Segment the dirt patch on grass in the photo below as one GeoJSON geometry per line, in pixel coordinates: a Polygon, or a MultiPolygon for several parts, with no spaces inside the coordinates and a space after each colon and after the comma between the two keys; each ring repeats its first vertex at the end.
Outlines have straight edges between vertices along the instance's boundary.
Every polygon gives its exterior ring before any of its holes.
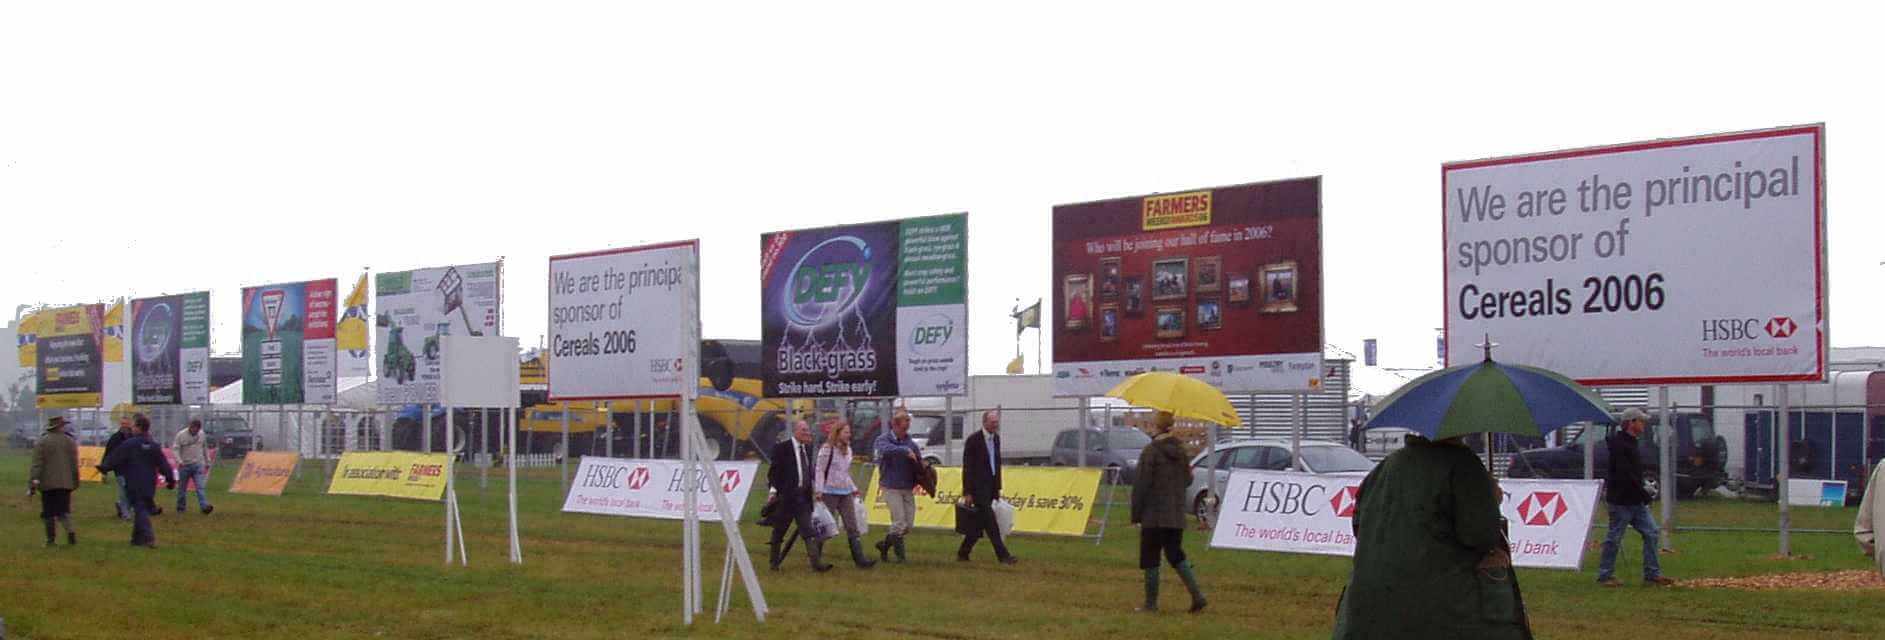
{"type": "Polygon", "coordinates": [[[1680,585],[1687,588],[1718,589],[1731,589],[1753,591],[1796,590],[1861,591],[1885,590],[1885,580],[1878,572],[1870,570],[1851,570],[1834,572],[1792,573],[1726,578],[1712,578],[1683,580],[1680,585]]]}

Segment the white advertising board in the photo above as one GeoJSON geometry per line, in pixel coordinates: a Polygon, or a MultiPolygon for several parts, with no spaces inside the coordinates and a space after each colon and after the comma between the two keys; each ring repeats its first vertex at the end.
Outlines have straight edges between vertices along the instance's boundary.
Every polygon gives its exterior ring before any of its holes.
{"type": "MultiPolygon", "coordinates": [[[[1354,556],[1356,542],[1351,523],[1363,477],[1264,471],[1238,471],[1230,476],[1210,546],[1217,548],[1345,556],[1354,556]]],[[[1526,480],[1508,479],[1499,481],[1504,494],[1500,511],[1507,521],[1514,566],[1576,570],[1579,564],[1598,500],[1601,480],[1526,480]]]]}
{"type": "Polygon", "coordinates": [[[688,279],[695,278],[697,241],[682,242],[554,257],[550,259],[549,288],[549,400],[555,401],[677,396],[682,392],[684,310],[693,306],[688,279]]]}
{"type": "Polygon", "coordinates": [[[717,482],[725,492],[734,520],[738,520],[757,477],[758,461],[716,463],[718,477],[706,479],[704,467],[696,470],[698,482],[687,483],[679,460],[620,459],[584,456],[563,507],[563,512],[664,519],[684,519],[685,487],[691,486],[705,496],[697,501],[699,517],[704,521],[720,521],[720,515],[709,493],[708,481],[717,482]]]}
{"type": "Polygon", "coordinates": [[[381,376],[377,385],[377,401],[382,404],[424,404],[440,402],[441,340],[449,335],[494,337],[500,335],[500,269],[497,262],[377,274],[375,285],[376,319],[374,326],[381,376]]]}
{"type": "Polygon", "coordinates": [[[1445,164],[1443,168],[1447,364],[1476,362],[1485,336],[1499,344],[1495,359],[1551,369],[1590,385],[1750,383],[1824,380],[1827,338],[1825,299],[1823,126],[1815,125],[1445,164]]]}

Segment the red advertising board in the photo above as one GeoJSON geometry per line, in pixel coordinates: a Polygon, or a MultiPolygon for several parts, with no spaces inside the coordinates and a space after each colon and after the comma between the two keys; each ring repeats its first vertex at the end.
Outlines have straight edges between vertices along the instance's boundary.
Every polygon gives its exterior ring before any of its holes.
{"type": "Polygon", "coordinates": [[[1320,387],[1323,304],[1320,226],[1320,178],[1305,178],[1056,206],[1053,219],[1053,321],[1056,394],[1066,396],[1098,396],[1129,375],[1154,369],[1192,374],[1228,392],[1311,391],[1320,387]]]}

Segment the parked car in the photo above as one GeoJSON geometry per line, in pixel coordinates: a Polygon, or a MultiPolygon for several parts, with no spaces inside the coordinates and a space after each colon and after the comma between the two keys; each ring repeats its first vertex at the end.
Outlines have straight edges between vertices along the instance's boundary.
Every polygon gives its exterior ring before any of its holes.
{"type": "Polygon", "coordinates": [[[8,425],[7,446],[15,448],[29,448],[33,447],[44,428],[37,420],[35,415],[27,414],[12,418],[12,424],[8,425]]]}
{"type": "MultiPolygon", "coordinates": [[[[1675,475],[1677,498],[1693,497],[1720,487],[1726,480],[1727,441],[1716,434],[1713,424],[1704,416],[1697,414],[1676,414],[1674,423],[1678,441],[1675,475]]],[[[1613,424],[1582,428],[1571,442],[1558,446],[1520,451],[1509,464],[1507,477],[1569,479],[1584,478],[1584,444],[1587,439],[1596,438],[1594,449],[1595,477],[1601,479],[1608,464],[1608,451],[1603,440],[1617,429],[1613,424]]],[[[1660,431],[1652,416],[1652,423],[1639,440],[1638,451],[1646,472],[1645,484],[1653,496],[1660,492],[1660,431]]]]}
{"type": "Polygon", "coordinates": [[[89,446],[104,446],[113,433],[117,431],[116,427],[98,423],[91,423],[87,424],[77,424],[74,433],[80,445],[89,446]]]}
{"type": "MultiPolygon", "coordinates": [[[[910,436],[923,450],[925,459],[933,465],[942,465],[944,450],[944,427],[945,415],[941,413],[912,412],[910,436]]],[[[958,450],[964,437],[964,413],[956,413],[951,421],[950,436],[958,450]]]]}
{"type": "MultiPolygon", "coordinates": [[[[1139,456],[1143,449],[1152,440],[1145,433],[1136,429],[1119,427],[1110,429],[1088,428],[1086,466],[1117,470],[1113,477],[1117,483],[1128,484],[1134,482],[1139,456]]],[[[1066,429],[1057,434],[1050,457],[1053,466],[1078,466],[1080,462],[1080,429],[1066,429]]]]}
{"type": "Polygon", "coordinates": [[[204,420],[204,431],[208,434],[215,459],[242,459],[248,452],[264,450],[262,437],[254,431],[243,418],[235,416],[212,416],[204,420]]]}
{"type": "MultiPolygon", "coordinates": [[[[1195,515],[1207,523],[1213,517],[1219,500],[1213,490],[1228,481],[1231,472],[1237,470],[1257,470],[1286,471],[1291,469],[1291,440],[1266,438],[1230,441],[1218,444],[1218,457],[1207,467],[1211,450],[1198,454],[1191,462],[1192,479],[1187,489],[1187,499],[1195,515]]],[[[1373,469],[1376,463],[1353,449],[1341,444],[1323,441],[1303,440],[1300,448],[1304,471],[1317,474],[1363,476],[1373,469]]]]}

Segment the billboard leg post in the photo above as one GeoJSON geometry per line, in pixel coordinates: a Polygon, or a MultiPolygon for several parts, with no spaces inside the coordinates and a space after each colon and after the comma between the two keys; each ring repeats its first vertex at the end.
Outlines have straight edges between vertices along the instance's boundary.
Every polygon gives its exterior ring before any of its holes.
{"type": "Polygon", "coordinates": [[[1669,402],[1669,391],[1667,386],[1658,386],[1658,402],[1661,443],[1659,454],[1659,483],[1661,487],[1661,551],[1674,551],[1673,539],[1675,531],[1676,503],[1679,493],[1675,478],[1676,450],[1679,444],[1669,402]]]}
{"type": "Polygon", "coordinates": [[[508,438],[506,462],[508,481],[508,496],[510,559],[513,564],[523,564],[520,537],[518,515],[517,470],[517,447],[518,433],[515,408],[507,408],[503,410],[506,415],[504,432],[508,438]]]}
{"type": "Polygon", "coordinates": [[[561,454],[561,470],[559,478],[559,491],[564,494],[568,493],[570,445],[570,415],[571,409],[568,402],[562,402],[561,407],[561,441],[562,445],[561,454]]]}
{"type": "Polygon", "coordinates": [[[453,423],[453,412],[450,406],[445,406],[445,444],[448,461],[447,465],[446,491],[447,501],[444,524],[444,562],[447,566],[452,563],[454,552],[454,528],[457,504],[455,490],[456,460],[452,457],[453,423]]]}
{"type": "Polygon", "coordinates": [[[1779,401],[1779,409],[1775,423],[1774,433],[1776,438],[1775,479],[1778,498],[1778,517],[1779,555],[1783,557],[1791,557],[1790,531],[1791,519],[1789,499],[1790,495],[1791,456],[1790,401],[1788,385],[1782,384],[1776,386],[1776,394],[1779,401]]]}

